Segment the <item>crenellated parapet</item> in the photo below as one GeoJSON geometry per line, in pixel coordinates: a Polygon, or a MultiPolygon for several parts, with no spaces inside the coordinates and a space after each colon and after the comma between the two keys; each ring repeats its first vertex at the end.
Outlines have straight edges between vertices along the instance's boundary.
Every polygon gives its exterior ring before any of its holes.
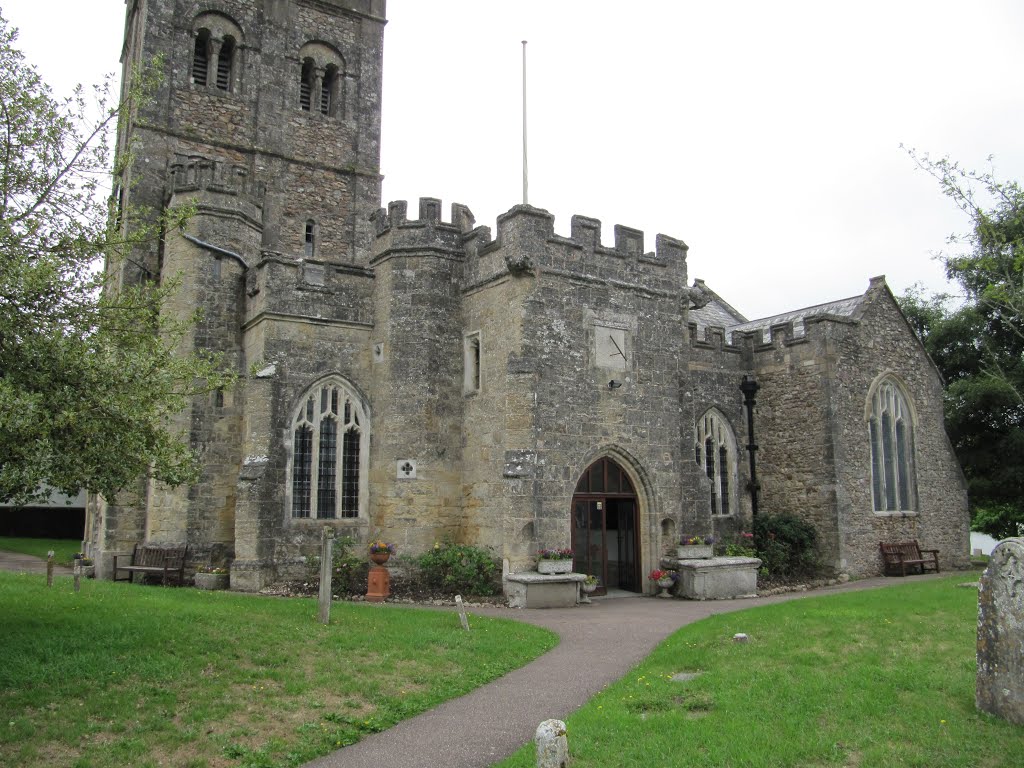
{"type": "Polygon", "coordinates": [[[474,220],[473,214],[467,206],[458,203],[452,204],[450,222],[442,219],[442,201],[434,198],[420,198],[418,219],[408,219],[407,201],[392,201],[386,209],[380,209],[371,216],[376,235],[373,262],[398,254],[413,255],[441,255],[450,258],[461,258],[464,252],[462,236],[473,228],[474,220]]]}
{"type": "Polygon", "coordinates": [[[690,347],[719,351],[762,353],[826,339],[835,334],[838,327],[854,325],[857,321],[847,316],[820,314],[804,318],[781,320],[777,322],[765,322],[756,328],[752,322],[729,327],[707,325],[701,326],[694,322],[688,323],[690,347]]]}
{"type": "Polygon", "coordinates": [[[571,217],[569,237],[555,233],[555,217],[547,211],[527,205],[518,205],[498,218],[497,237],[492,240],[490,230],[482,226],[464,236],[467,260],[466,277],[468,285],[481,284],[508,274],[514,275],[543,274],[588,283],[601,283],[620,288],[632,288],[662,295],[677,295],[685,288],[687,246],[683,241],[660,234],[656,236],[653,251],[645,249],[645,237],[642,231],[621,225],[614,226],[614,246],[602,245],[602,226],[600,220],[578,215],[571,217]]]}
{"type": "Polygon", "coordinates": [[[170,190],[173,195],[201,192],[210,192],[242,198],[261,208],[266,192],[265,186],[261,183],[254,181],[246,168],[216,160],[197,156],[186,157],[178,156],[170,166],[170,190]]]}

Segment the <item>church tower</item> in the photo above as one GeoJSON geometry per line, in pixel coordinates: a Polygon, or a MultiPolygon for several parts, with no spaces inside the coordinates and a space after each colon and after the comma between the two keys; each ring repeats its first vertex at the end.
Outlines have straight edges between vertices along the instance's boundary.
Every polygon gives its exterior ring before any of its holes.
{"type": "Polygon", "coordinates": [[[113,269],[123,285],[151,279],[179,284],[166,310],[183,319],[198,309],[201,317],[183,342],[184,351],[215,351],[240,378],[236,388],[197,400],[178,424],[202,458],[203,478],[193,487],[171,489],[152,484],[131,501],[94,503],[90,534],[103,571],[111,565],[106,553],[127,549],[136,541],[188,544],[192,563],[232,559],[233,587],[256,588],[266,579],[268,564],[283,557],[274,548],[291,494],[301,519],[304,495],[313,489],[342,516],[366,506],[367,482],[329,489],[331,466],[355,478],[368,456],[364,387],[357,371],[368,367],[373,275],[367,266],[374,227],[369,219],[380,203],[380,104],[385,0],[128,0],[122,65],[125,88],[141,68],[155,65],[163,77],[152,99],[129,116],[118,135],[118,153],[131,159],[116,182],[118,203],[123,211],[159,211],[170,205],[193,205],[195,212],[182,232],[168,232],[113,269]],[[290,413],[307,390],[317,405],[297,433],[337,431],[336,453],[310,456],[286,442],[289,422],[306,416],[290,413]],[[286,465],[295,460],[309,464],[293,488],[285,481],[286,465]],[[322,392],[327,410],[318,410],[322,392]]]}

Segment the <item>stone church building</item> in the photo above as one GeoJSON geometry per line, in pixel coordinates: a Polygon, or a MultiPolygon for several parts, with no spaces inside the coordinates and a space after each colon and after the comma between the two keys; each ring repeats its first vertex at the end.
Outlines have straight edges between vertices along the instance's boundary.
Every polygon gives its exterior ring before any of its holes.
{"type": "Polygon", "coordinates": [[[601,221],[574,215],[566,228],[543,209],[517,205],[498,219],[496,229],[476,224],[469,208],[424,197],[411,212],[404,201],[381,207],[380,142],[385,0],[127,0],[124,72],[161,55],[167,74],[153,101],[124,122],[118,147],[133,141],[133,162],[117,183],[121,205],[162,207],[193,203],[196,211],[183,231],[173,231],[117,268],[121,281],[180,279],[170,312],[203,311],[184,344],[218,353],[239,376],[236,386],[197,399],[179,423],[203,461],[199,483],[175,489],[153,484],[123,498],[90,500],[86,544],[108,577],[112,554],[140,542],[189,544],[192,564],[230,562],[232,589],[252,590],[301,570],[325,525],[361,541],[379,534],[410,555],[445,540],[490,547],[511,571],[531,569],[538,547],[574,547],[577,571],[597,574],[608,586],[643,592],[647,573],[682,535],[729,537],[752,526],[751,452],[756,459],[758,513],[798,515],[817,526],[825,568],[854,577],[881,573],[878,540],[913,538],[939,550],[943,568],[966,564],[969,532],[964,481],[944,429],[940,375],[914,336],[882,278],[872,279],[862,295],[750,322],[700,281],[689,283],[685,242],[615,225],[613,247],[602,246],[601,221]],[[750,424],[740,384],[757,389],[750,424]]]}

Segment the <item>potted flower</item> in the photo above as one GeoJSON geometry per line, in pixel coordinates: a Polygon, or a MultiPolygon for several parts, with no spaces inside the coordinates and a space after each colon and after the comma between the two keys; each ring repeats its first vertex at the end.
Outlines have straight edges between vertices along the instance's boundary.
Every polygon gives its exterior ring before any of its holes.
{"type": "Polygon", "coordinates": [[[596,591],[600,584],[596,576],[588,574],[580,584],[580,590],[579,603],[584,604],[591,604],[590,595],[596,591]]]}
{"type": "Polygon", "coordinates": [[[228,568],[224,566],[202,565],[197,567],[194,579],[194,584],[197,589],[208,590],[224,590],[229,588],[229,573],[228,568]]]}
{"type": "Polygon", "coordinates": [[[678,574],[675,570],[655,569],[648,574],[648,579],[656,584],[661,590],[657,597],[668,598],[672,596],[668,592],[676,583],[678,579],[678,574]]]}
{"type": "Polygon", "coordinates": [[[695,535],[682,538],[677,549],[677,555],[679,559],[708,559],[713,557],[713,546],[714,540],[712,536],[705,536],[695,535]]]}
{"type": "Polygon", "coordinates": [[[384,565],[396,551],[397,548],[395,544],[386,542],[382,539],[375,539],[369,543],[368,549],[370,560],[377,565],[384,565]]]}
{"type": "Polygon", "coordinates": [[[553,574],[570,573],[572,569],[574,553],[571,549],[553,548],[540,549],[538,556],[537,571],[542,574],[553,574]]]}
{"type": "Polygon", "coordinates": [[[73,567],[79,570],[80,577],[91,578],[94,576],[94,562],[92,558],[80,552],[73,555],[73,567]]]}

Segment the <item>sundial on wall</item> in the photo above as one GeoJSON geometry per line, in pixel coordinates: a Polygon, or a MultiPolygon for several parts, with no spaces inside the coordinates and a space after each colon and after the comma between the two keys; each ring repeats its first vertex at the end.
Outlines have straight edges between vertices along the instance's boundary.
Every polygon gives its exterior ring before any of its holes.
{"type": "Polygon", "coordinates": [[[628,358],[626,339],[626,333],[624,329],[599,325],[595,325],[595,363],[597,367],[621,370],[627,370],[628,358]]]}

